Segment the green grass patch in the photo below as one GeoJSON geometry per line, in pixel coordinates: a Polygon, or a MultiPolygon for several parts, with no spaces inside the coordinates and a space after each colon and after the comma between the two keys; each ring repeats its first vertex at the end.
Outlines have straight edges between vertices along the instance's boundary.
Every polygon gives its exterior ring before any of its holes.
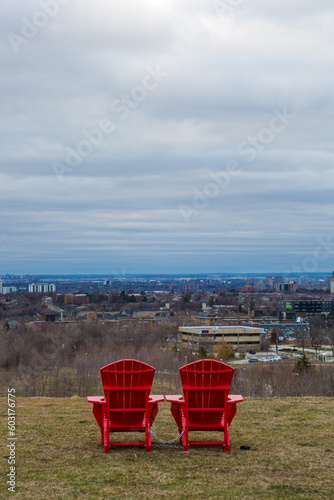
{"type": "MultiPolygon", "coordinates": [[[[17,479],[17,490],[15,497],[21,499],[60,499],[93,498],[130,499],[152,498],[199,499],[330,499],[334,498],[332,464],[334,460],[334,400],[329,398],[292,398],[272,399],[248,398],[238,406],[238,411],[230,429],[231,439],[231,454],[215,446],[190,447],[189,452],[183,452],[181,445],[172,446],[153,444],[152,453],[147,453],[144,448],[124,447],[111,449],[106,455],[100,442],[100,433],[92,413],[92,407],[81,397],[68,398],[19,398],[16,405],[17,421],[16,473],[17,479]],[[250,445],[252,450],[246,451],[239,450],[241,445],[250,445]]],[[[160,411],[153,426],[153,431],[162,438],[167,440],[179,434],[167,402],[159,404],[160,411]]],[[[1,472],[0,497],[5,498],[14,494],[7,492],[5,483],[8,470],[6,447],[1,458],[1,472]]],[[[7,422],[7,399],[1,398],[1,422],[7,422]]],[[[1,442],[6,444],[8,435],[6,425],[1,425],[1,442]]],[[[213,433],[204,433],[202,438],[215,440],[221,438],[213,433]]],[[[144,439],[144,434],[135,434],[135,438],[144,439]]]]}

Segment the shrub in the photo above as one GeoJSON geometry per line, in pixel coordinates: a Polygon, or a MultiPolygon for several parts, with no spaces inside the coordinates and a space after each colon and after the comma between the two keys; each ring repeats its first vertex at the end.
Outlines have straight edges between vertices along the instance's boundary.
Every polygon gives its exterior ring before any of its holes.
{"type": "Polygon", "coordinates": [[[294,372],[299,373],[299,374],[302,373],[309,371],[311,368],[311,364],[309,358],[308,359],[305,353],[297,360],[297,361],[294,367],[294,372]]]}
{"type": "Polygon", "coordinates": [[[198,358],[203,359],[207,358],[207,353],[204,347],[202,346],[201,346],[198,351],[197,356],[198,358]]]}
{"type": "Polygon", "coordinates": [[[230,345],[225,342],[224,342],[218,346],[218,350],[215,352],[217,352],[216,357],[221,360],[226,361],[233,359],[235,357],[235,353],[233,348],[230,345]]]}

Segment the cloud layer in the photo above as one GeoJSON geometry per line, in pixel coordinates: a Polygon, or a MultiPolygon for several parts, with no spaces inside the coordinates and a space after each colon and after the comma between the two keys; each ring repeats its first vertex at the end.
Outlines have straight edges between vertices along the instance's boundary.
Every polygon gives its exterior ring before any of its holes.
{"type": "MultiPolygon", "coordinates": [[[[2,71],[0,128],[1,132],[0,192],[1,208],[0,245],[0,272],[29,273],[95,272],[108,273],[118,268],[130,273],[159,272],[287,271],[313,254],[319,238],[333,234],[333,110],[334,8],[331,1],[266,2],[262,0],[243,1],[161,0],[110,2],[106,0],[43,0],[35,1],[6,0],[2,8],[0,54],[2,71]],[[239,170],[229,172],[231,161],[239,170]]],[[[333,268],[332,257],[317,261],[317,271],[333,268]]]]}

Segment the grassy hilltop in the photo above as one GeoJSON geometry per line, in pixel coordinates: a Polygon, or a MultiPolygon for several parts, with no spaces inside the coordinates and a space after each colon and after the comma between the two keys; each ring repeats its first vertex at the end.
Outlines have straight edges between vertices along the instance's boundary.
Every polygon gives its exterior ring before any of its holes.
{"type": "MultiPolygon", "coordinates": [[[[162,498],[189,499],[223,498],[228,499],[334,499],[333,473],[334,453],[334,401],[330,398],[294,398],[272,399],[248,398],[241,404],[231,427],[231,453],[226,453],[218,447],[191,447],[188,452],[183,452],[181,446],[174,447],[153,445],[151,454],[143,448],[123,447],[114,449],[108,454],[104,453],[100,440],[99,429],[91,412],[92,408],[84,398],[19,398],[16,405],[17,421],[17,491],[14,498],[37,499],[105,498],[116,499],[162,498]],[[251,451],[240,451],[240,445],[251,445],[251,451]]],[[[152,430],[160,437],[167,440],[177,436],[177,429],[170,412],[170,405],[165,402],[159,405],[160,410],[152,430]]],[[[14,495],[6,491],[5,478],[8,467],[5,451],[1,463],[2,474],[1,497],[14,495]]],[[[1,398],[1,421],[6,423],[7,413],[6,398],[1,398]]],[[[8,434],[6,426],[1,426],[1,442],[6,443],[8,434]]],[[[205,436],[214,440],[214,432],[205,436]]]]}

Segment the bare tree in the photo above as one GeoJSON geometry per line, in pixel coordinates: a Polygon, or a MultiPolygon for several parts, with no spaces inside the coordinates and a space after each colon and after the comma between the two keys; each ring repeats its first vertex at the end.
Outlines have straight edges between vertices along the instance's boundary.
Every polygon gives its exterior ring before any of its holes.
{"type": "Polygon", "coordinates": [[[329,343],[331,347],[333,356],[334,356],[334,318],[332,317],[328,317],[327,321],[326,336],[329,343]]]}
{"type": "Polygon", "coordinates": [[[303,355],[305,352],[305,343],[308,337],[308,332],[305,330],[307,329],[297,329],[296,332],[297,346],[300,345],[301,345],[303,351],[303,355]]]}
{"type": "Polygon", "coordinates": [[[322,316],[315,316],[310,318],[310,336],[311,344],[315,351],[316,357],[319,350],[320,352],[326,333],[326,317],[322,316]]]}

